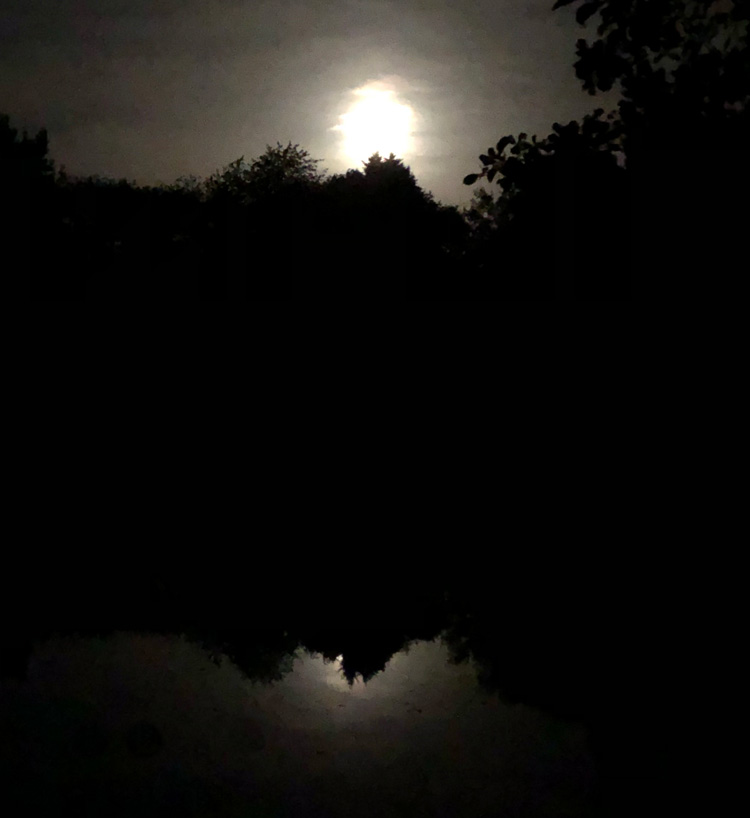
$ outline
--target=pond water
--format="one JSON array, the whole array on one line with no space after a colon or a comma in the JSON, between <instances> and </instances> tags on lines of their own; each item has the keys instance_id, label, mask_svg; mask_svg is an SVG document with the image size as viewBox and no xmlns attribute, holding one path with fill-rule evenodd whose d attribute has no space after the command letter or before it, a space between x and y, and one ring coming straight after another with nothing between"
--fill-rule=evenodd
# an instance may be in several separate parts
<instances>
[{"instance_id":1,"label":"pond water","mask_svg":"<svg viewBox=\"0 0 750 818\"><path fill-rule=\"evenodd\" d=\"M531 707L507 704L479 687L471 664L450 665L447 648L439 641L413 643L407 651L398 653L366 684L358 678L351 687L343 677L341 663L297 650L291 672L270 685L251 680L227 659L216 666L202 648L180 636L117 633L105 638L57 637L38 643L30 656L26 681L2 680L2 758L16 803L13 815L134 815L271 816L450 816L550 818L587 815L591 803L593 768L584 727L561 721Z\"/></svg>"}]
</instances>

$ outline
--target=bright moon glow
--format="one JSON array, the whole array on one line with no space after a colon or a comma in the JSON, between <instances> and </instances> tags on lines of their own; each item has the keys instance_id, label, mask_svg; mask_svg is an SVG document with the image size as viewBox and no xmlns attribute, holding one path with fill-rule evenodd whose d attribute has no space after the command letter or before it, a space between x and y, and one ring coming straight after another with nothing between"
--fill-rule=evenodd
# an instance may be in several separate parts
<instances>
[{"instance_id":1,"label":"bright moon glow","mask_svg":"<svg viewBox=\"0 0 750 818\"><path fill-rule=\"evenodd\" d=\"M376 152L386 158L392 153L401 158L410 151L412 144L411 138L415 111L409 105L399 102L393 90L382 87L382 83L372 83L353 91L356 98L348 112L340 116L340 123L331 130L343 133L343 152L347 160L354 162L357 167Z\"/></svg>"}]
</instances>

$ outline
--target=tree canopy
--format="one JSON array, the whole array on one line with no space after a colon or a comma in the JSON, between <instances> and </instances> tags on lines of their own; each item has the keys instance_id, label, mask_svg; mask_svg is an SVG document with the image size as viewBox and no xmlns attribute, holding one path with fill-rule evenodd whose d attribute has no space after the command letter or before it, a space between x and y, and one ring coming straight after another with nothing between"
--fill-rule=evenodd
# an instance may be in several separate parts
<instances>
[{"instance_id":1,"label":"tree canopy","mask_svg":"<svg viewBox=\"0 0 750 818\"><path fill-rule=\"evenodd\" d=\"M583 26L590 18L598 17L597 38L592 41L578 39L576 71L589 93L609 90L619 81L626 98L635 100L650 95L655 85L670 85L673 92L684 93L686 86L691 86L697 103L705 102L700 92L710 89L714 92L712 102L746 103L750 93L746 80L750 57L747 51L750 4L744 0L601 0L557 0L553 8L576 6L576 20Z\"/></svg>"},{"instance_id":2,"label":"tree canopy","mask_svg":"<svg viewBox=\"0 0 750 818\"><path fill-rule=\"evenodd\" d=\"M313 184L322 180L325 174L317 169L321 160L313 159L307 151L290 142L285 147L278 142L275 147L268 146L264 153L250 162L246 162L243 156L216 172L206 180L205 187L207 195L211 198L226 196L248 203L283 192L291 188Z\"/></svg>"},{"instance_id":3,"label":"tree canopy","mask_svg":"<svg viewBox=\"0 0 750 818\"><path fill-rule=\"evenodd\" d=\"M679 147L690 145L700 148L713 146L745 148L748 134L748 103L750 99L750 3L745 0L593 0L557 0L554 8L576 5L576 17L581 24L594 17L599 20L594 40L578 39L576 73L590 95L617 87L621 90L620 117L637 146Z\"/></svg>"},{"instance_id":4,"label":"tree canopy","mask_svg":"<svg viewBox=\"0 0 750 818\"><path fill-rule=\"evenodd\" d=\"M54 165L48 156L48 134L45 128L41 130L32 138L25 130L20 137L17 129L11 127L9 115L0 115L0 176L6 185L10 181L52 179L54 172Z\"/></svg>"},{"instance_id":5,"label":"tree canopy","mask_svg":"<svg viewBox=\"0 0 750 818\"><path fill-rule=\"evenodd\" d=\"M737 201L748 174L747 148L750 143L750 49L748 45L749 2L740 0L557 0L554 9L572 6L582 27L598 20L595 38L577 40L575 71L591 95L617 88L621 96L617 109L606 115L602 108L569 125L554 124L547 138L506 135L479 157L482 169L465 177L465 185L496 181L500 188L497 203L488 202L486 193L476 198L469 216L475 234L488 232L488 220L501 231L505 249L520 242L530 245L532 222L538 234L554 238L554 252L539 251L527 260L561 269L572 264L588 292L604 291L595 286L596 280L626 281L622 260L628 256L630 268L653 277L667 267L690 270L708 269L723 252L716 237L739 229ZM483 264L488 264L488 243L482 244ZM628 246L614 252L627 236ZM592 251L607 263L595 263Z\"/></svg>"}]
</instances>

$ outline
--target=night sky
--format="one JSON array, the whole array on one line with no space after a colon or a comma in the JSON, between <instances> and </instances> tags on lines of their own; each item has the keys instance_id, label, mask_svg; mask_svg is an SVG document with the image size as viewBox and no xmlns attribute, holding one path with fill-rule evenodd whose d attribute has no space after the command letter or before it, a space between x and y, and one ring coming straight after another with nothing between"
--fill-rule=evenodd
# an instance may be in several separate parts
<instances>
[{"instance_id":1,"label":"night sky","mask_svg":"<svg viewBox=\"0 0 750 818\"><path fill-rule=\"evenodd\" d=\"M192 0L4 0L0 23L0 112L7 113L16 127L49 128L51 157L73 175L98 174L145 184L168 183L183 175L206 176L235 159L259 156L268 144L293 142L308 150L331 173L362 165L353 156L362 151L395 152L410 165L420 184L446 204L467 204L472 190L462 185L463 176L477 168L477 156L502 135L522 131L547 135L553 122L574 119L615 99L592 99L582 90L573 68L576 38L586 35L568 8L553 12L551 0Z\"/></svg>"}]
</instances>

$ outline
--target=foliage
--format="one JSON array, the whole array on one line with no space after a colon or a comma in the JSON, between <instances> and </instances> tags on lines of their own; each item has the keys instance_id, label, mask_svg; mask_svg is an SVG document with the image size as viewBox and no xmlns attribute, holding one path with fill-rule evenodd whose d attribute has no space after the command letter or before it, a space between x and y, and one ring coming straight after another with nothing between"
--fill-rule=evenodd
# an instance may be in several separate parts
<instances>
[{"instance_id":1,"label":"foliage","mask_svg":"<svg viewBox=\"0 0 750 818\"><path fill-rule=\"evenodd\" d=\"M164 186L165 190L191 196L201 200L205 199L206 191L206 182L202 179L194 175L180 176L175 182Z\"/></svg>"},{"instance_id":2,"label":"foliage","mask_svg":"<svg viewBox=\"0 0 750 818\"><path fill-rule=\"evenodd\" d=\"M630 197L633 202L632 241L633 264L642 276L642 291L653 294L652 276L668 269L677 271L681 290L700 287L711 278L719 282L723 277L707 276L708 271L728 271L734 267L730 237L742 235L746 218L740 205L750 178L750 82L750 2L746 0L617 0L563 0L555 6L577 5L579 21L598 12L600 21L594 42L579 40L576 70L590 94L619 85L623 95L618 110L623 130L623 147L630 178Z\"/></svg>"},{"instance_id":3,"label":"foliage","mask_svg":"<svg viewBox=\"0 0 750 818\"><path fill-rule=\"evenodd\" d=\"M471 253L474 266L488 273L494 272L503 279L503 286L520 298L545 291L548 297L558 293L561 285L575 291L604 294L608 273L602 266L603 259L619 241L618 233L625 218L623 172L620 161L622 131L614 113L605 117L603 109L598 109L581 122L555 123L550 134L544 139L522 133L504 137L479 157L483 167L480 172L467 176L464 182L473 185L480 179L497 182L501 193L495 198L484 186L476 193L466 216L472 229ZM571 280L573 263L577 268L577 284L562 284L554 279L562 275ZM622 280L623 271L619 270L611 282ZM614 290L619 294L621 287L618 283Z\"/></svg>"},{"instance_id":4,"label":"foliage","mask_svg":"<svg viewBox=\"0 0 750 818\"><path fill-rule=\"evenodd\" d=\"M750 143L748 22L750 5L746 0L616 0L558 0L554 7L575 6L579 24L598 19L596 40L578 40L576 72L589 94L618 87L622 96L618 109L605 116L601 108L577 122L553 125L549 137L505 136L480 157L482 169L465 177L464 184L496 181L500 189L496 203L485 192L476 198L467 215L475 236L487 235L479 266L491 266L498 249L490 250L496 233L502 234L505 258L512 258L511 246L533 246L533 230L554 240L555 252L537 251L536 262L563 268L573 258L589 292L596 290L597 268L609 275L593 254L612 259L609 264L623 281L623 251L613 258L611 248L621 243L623 234L631 236L631 261L643 273L668 263L693 267L709 263L714 246L710 238L737 221L736 209L731 206L748 171L745 151ZM678 232L685 237L679 244L672 237ZM672 208L658 206L668 200Z\"/></svg>"},{"instance_id":5,"label":"foliage","mask_svg":"<svg viewBox=\"0 0 750 818\"><path fill-rule=\"evenodd\" d=\"M382 193L395 194L402 198L407 196L424 201L431 199L431 195L425 193L419 186L415 177L410 168L392 153L388 158L383 158L376 151L364 164L363 175L369 187Z\"/></svg>"},{"instance_id":6,"label":"foliage","mask_svg":"<svg viewBox=\"0 0 750 818\"><path fill-rule=\"evenodd\" d=\"M247 204L261 200L266 197L277 195L290 189L313 185L321 181L325 174L317 169L320 160L312 159L307 151L290 142L286 147L279 143L274 147L269 146L261 156L248 163L241 157L215 173L206 181L205 188L208 198L228 198Z\"/></svg>"},{"instance_id":7,"label":"foliage","mask_svg":"<svg viewBox=\"0 0 750 818\"><path fill-rule=\"evenodd\" d=\"M682 93L688 85L697 102L703 102L704 92L710 90L719 95L710 102L725 101L731 103L746 101L750 92L746 81L750 58L747 47L750 4L744 0L562 0L557 0L553 8L575 5L577 21L583 25L591 17L599 15L598 38L592 44L581 38L577 44L578 61L574 66L588 93L610 90L616 82L621 82L625 97L636 101L643 95L650 95L654 84L671 87L673 93Z\"/></svg>"},{"instance_id":8,"label":"foliage","mask_svg":"<svg viewBox=\"0 0 750 818\"><path fill-rule=\"evenodd\" d=\"M33 137L25 131L19 136L18 130L12 127L8 115L0 115L0 209L3 213L5 261L4 268L18 277L14 284L20 292L31 295L28 271L43 265L52 250L53 227L55 223L54 210L54 164L48 157L48 134L43 128Z\"/></svg>"},{"instance_id":9,"label":"foliage","mask_svg":"<svg viewBox=\"0 0 750 818\"><path fill-rule=\"evenodd\" d=\"M558 0L554 7L577 5L576 17L582 23L597 14L600 21L593 42L578 39L576 72L588 92L608 91L617 84L621 90L620 116L627 131L626 152L648 147L672 149L678 141L681 148L690 147L701 149L711 146L744 149L749 135L748 106L750 99L750 3L744 0L600 0Z\"/></svg>"},{"instance_id":10,"label":"foliage","mask_svg":"<svg viewBox=\"0 0 750 818\"><path fill-rule=\"evenodd\" d=\"M5 184L36 180L52 180L54 176L54 164L48 157L48 134L45 128L31 138L25 130L19 139L18 130L10 126L10 116L0 114L0 178Z\"/></svg>"},{"instance_id":11,"label":"foliage","mask_svg":"<svg viewBox=\"0 0 750 818\"><path fill-rule=\"evenodd\" d=\"M430 193L422 190L408 165L392 154L386 158L375 152L363 165L362 170L353 170L330 177L323 186L325 195L318 214L321 220L319 235L341 252L341 258L354 260L354 270L342 269L339 279L340 286L347 290L359 281L365 292L380 293L430 292L451 276L450 270L457 270L466 226L457 209L440 206Z\"/></svg>"},{"instance_id":12,"label":"foliage","mask_svg":"<svg viewBox=\"0 0 750 818\"><path fill-rule=\"evenodd\" d=\"M585 116L582 123L572 121L565 125L554 123L551 134L541 141L535 134L529 139L526 133L520 133L517 138L511 135L502 138L484 154L478 157L484 168L478 173L468 175L464 180L465 185L474 185L481 177L492 183L496 178L508 199L537 188L543 171L553 172L553 158L562 153L571 153L600 169L613 169L617 164L617 155L621 150L622 127L616 120L616 115L612 112L605 118L603 109L597 109L593 114Z\"/></svg>"}]
</instances>

